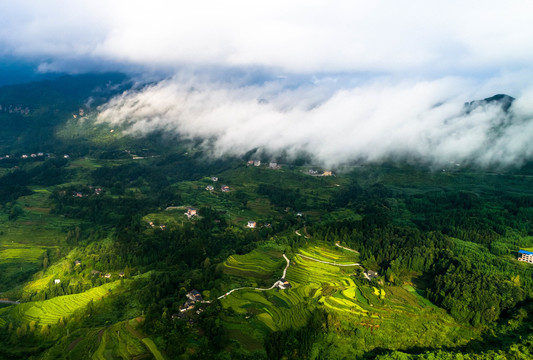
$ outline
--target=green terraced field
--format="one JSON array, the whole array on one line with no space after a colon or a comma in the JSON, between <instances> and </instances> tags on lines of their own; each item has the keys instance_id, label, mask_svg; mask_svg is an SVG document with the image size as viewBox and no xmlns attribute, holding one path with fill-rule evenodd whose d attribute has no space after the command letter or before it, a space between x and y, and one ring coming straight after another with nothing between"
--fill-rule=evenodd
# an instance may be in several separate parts
<instances>
[{"instance_id":1,"label":"green terraced field","mask_svg":"<svg viewBox=\"0 0 533 360\"><path fill-rule=\"evenodd\" d=\"M10 243L12 244L0 246L0 292L8 291L27 280L36 272L41 268L42 262L42 256L46 249L42 247L15 243Z\"/></svg>"},{"instance_id":2,"label":"green terraced field","mask_svg":"<svg viewBox=\"0 0 533 360\"><path fill-rule=\"evenodd\" d=\"M0 224L0 230L3 234L0 238L0 245L7 246L46 246L53 247L64 242L65 237L64 228L69 226L70 222L66 221L62 224L58 222L54 223L49 222L50 215L42 215L42 217L30 214L26 219L18 220L8 225Z\"/></svg>"},{"instance_id":3,"label":"green terraced field","mask_svg":"<svg viewBox=\"0 0 533 360\"><path fill-rule=\"evenodd\" d=\"M293 287L288 290L271 290L263 292L250 290L241 290L233 293L222 300L223 306L232 308L236 313L251 317L250 325L260 327L265 326L271 330L281 330L300 327L305 325L314 307L325 303L336 311L356 309L359 315L365 312L354 302L356 285L346 274L351 272L352 267L344 268L321 263L295 256L292 260L286 277ZM248 283L264 277L265 271L272 270L282 271L280 265L284 262L275 258L276 254L263 249L257 249L246 255L232 256L224 263L224 272L230 274L248 279ZM338 260L345 263L353 263L355 254L345 254L334 249L328 249L319 257L325 261L333 261ZM344 298L331 300L332 298L322 296L322 286L326 282L339 289L339 296ZM302 250L312 256L323 247L314 247L310 249ZM281 258L281 252L277 254Z\"/></svg>"},{"instance_id":4,"label":"green terraced field","mask_svg":"<svg viewBox=\"0 0 533 360\"><path fill-rule=\"evenodd\" d=\"M362 343L361 347L372 348L379 347L400 348L406 344L415 343L421 346L436 344L447 345L464 342L472 336L472 330L459 325L443 310L430 305L419 294L400 287L371 286L365 278L355 276L355 267L344 267L321 263L295 255L290 259L291 263L286 276L292 287L286 290L277 290L259 291L248 289L236 291L221 300L223 307L235 310L235 316L224 318L224 324L244 348L253 351L269 332L305 326L313 310L320 307L340 320L365 329L372 329L373 336L372 345ZM261 278L261 270L274 270L276 261L260 248L248 254L229 257L224 266L224 272L248 279L248 284ZM317 245L301 249L297 252L328 262L351 263L356 262L358 254L330 247Z\"/></svg>"},{"instance_id":5,"label":"green terraced field","mask_svg":"<svg viewBox=\"0 0 533 360\"><path fill-rule=\"evenodd\" d=\"M341 277L343 277L353 273L353 269L357 267L340 267L333 265L326 264L318 262L298 256L295 256L291 261L291 266L287 273L287 279L292 283L304 284L311 283L318 285L324 283L341 283Z\"/></svg>"},{"instance_id":6,"label":"green terraced field","mask_svg":"<svg viewBox=\"0 0 533 360\"><path fill-rule=\"evenodd\" d=\"M92 356L93 359L100 359L105 360L111 358L121 358L128 359L147 355L149 346L144 344L144 339L139 339L135 334L130 331L131 327L126 320L126 322L121 322L101 331L98 337L99 344L97 349Z\"/></svg>"},{"instance_id":7,"label":"green terraced field","mask_svg":"<svg viewBox=\"0 0 533 360\"><path fill-rule=\"evenodd\" d=\"M133 319L123 321L103 327L97 327L89 329L80 329L73 332L67 337L63 337L61 341L43 355L40 359L45 360L49 360L61 358L78 359L93 359L97 360L118 359L147 359L152 358L151 349L149 345L144 342L145 335L141 334L137 329L138 323L137 319ZM155 346L155 350L160 353Z\"/></svg>"},{"instance_id":8,"label":"green terraced field","mask_svg":"<svg viewBox=\"0 0 533 360\"><path fill-rule=\"evenodd\" d=\"M286 263L282 256L283 252L281 246L265 246L244 255L232 255L223 263L223 272L230 277L232 284L227 288L233 288L239 286L250 286L254 287L261 286L272 285L273 282L281 277L283 269Z\"/></svg>"},{"instance_id":9,"label":"green terraced field","mask_svg":"<svg viewBox=\"0 0 533 360\"><path fill-rule=\"evenodd\" d=\"M14 318L21 321L26 322L34 321L38 324L56 324L60 319L68 317L76 311L85 307L91 300L95 301L108 294L110 290L116 288L120 282L116 282L110 283L94 288L82 293L56 297L49 300L34 302L23 303L19 305L13 306L9 312L5 311L5 316Z\"/></svg>"},{"instance_id":10,"label":"green terraced field","mask_svg":"<svg viewBox=\"0 0 533 360\"><path fill-rule=\"evenodd\" d=\"M12 246L13 247L3 246L0 249L0 262L7 262L11 261L16 262L37 262L42 255L45 249L38 247L29 247L20 245L16 247Z\"/></svg>"},{"instance_id":11,"label":"green terraced field","mask_svg":"<svg viewBox=\"0 0 533 360\"><path fill-rule=\"evenodd\" d=\"M29 282L25 285L23 291L25 292L29 292L38 291L46 288L50 282L54 279L54 275L50 275L43 277L40 279Z\"/></svg>"},{"instance_id":12,"label":"green terraced field","mask_svg":"<svg viewBox=\"0 0 533 360\"><path fill-rule=\"evenodd\" d=\"M145 338L141 340L148 348L153 355L156 360L165 360L165 359L155 344L152 340L148 338Z\"/></svg>"},{"instance_id":13,"label":"green terraced field","mask_svg":"<svg viewBox=\"0 0 533 360\"><path fill-rule=\"evenodd\" d=\"M316 245L314 246L310 246L299 250L299 253L323 261L330 262L340 264L350 264L358 262L358 254L356 253L341 249L333 249L329 247Z\"/></svg>"}]
</instances>

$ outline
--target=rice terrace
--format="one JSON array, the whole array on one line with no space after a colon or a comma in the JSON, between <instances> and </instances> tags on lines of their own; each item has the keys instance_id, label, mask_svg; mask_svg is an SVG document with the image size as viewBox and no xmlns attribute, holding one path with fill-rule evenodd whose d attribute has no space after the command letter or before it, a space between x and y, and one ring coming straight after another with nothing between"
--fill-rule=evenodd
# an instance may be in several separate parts
<instances>
[{"instance_id":1,"label":"rice terrace","mask_svg":"<svg viewBox=\"0 0 533 360\"><path fill-rule=\"evenodd\" d=\"M331 246L323 243L302 248L297 253L287 254L291 265L287 268L286 278L292 287L282 290L277 288L262 292L249 287L221 297L222 306L233 311L239 315L224 319L233 336L239 340L243 346L251 350L258 346L269 330L277 331L304 326L310 318L313 309L325 307L336 320L344 325L350 323L365 330L359 330L361 341L369 348L377 348L385 345L400 348L406 341L422 346L437 342L444 346L469 335L471 331L455 323L450 316L407 287L377 286L371 285L361 274L363 269L357 265L358 253L350 249ZM274 280L280 274L283 263L283 249L275 245L266 245L247 254L228 258L222 270L228 275L228 284L233 284L258 286ZM410 332L398 332L400 327L409 324Z\"/></svg>"}]
</instances>

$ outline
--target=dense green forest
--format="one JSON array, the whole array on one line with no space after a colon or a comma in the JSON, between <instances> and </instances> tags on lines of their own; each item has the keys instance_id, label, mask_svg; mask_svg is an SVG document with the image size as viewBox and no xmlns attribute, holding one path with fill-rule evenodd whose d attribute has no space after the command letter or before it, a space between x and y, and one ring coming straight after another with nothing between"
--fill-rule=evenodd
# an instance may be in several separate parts
<instances>
[{"instance_id":1,"label":"dense green forest","mask_svg":"<svg viewBox=\"0 0 533 360\"><path fill-rule=\"evenodd\" d=\"M119 73L60 78L44 82L0 88L0 103L29 111L0 112L0 296L0 357L5 359L110 358L223 359L531 359L533 344L533 265L517 261L517 250L533 248L533 209L532 164L498 173L466 166L440 171L400 163L348 166L334 176L313 176L307 171L314 167L303 160L276 159L282 168L247 165L247 161L260 156L252 153L244 157L209 158L193 140L169 139L156 133L138 140L96 121L97 106L131 84ZM183 311L191 290L197 290L204 298ZM291 288L268 288L280 278L284 269ZM193 207L198 214L184 216ZM97 104L87 107L89 97ZM369 270L378 274L368 278Z\"/></svg>"}]
</instances>

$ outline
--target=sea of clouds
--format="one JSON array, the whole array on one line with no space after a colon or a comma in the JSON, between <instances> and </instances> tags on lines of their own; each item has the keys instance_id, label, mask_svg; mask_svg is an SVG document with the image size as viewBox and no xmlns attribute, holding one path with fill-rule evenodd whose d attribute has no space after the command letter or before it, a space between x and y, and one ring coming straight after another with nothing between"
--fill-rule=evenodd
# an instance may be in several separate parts
<instances>
[{"instance_id":1,"label":"sea of clouds","mask_svg":"<svg viewBox=\"0 0 533 360\"><path fill-rule=\"evenodd\" d=\"M359 86L336 88L327 81L286 88L282 80L256 85L235 85L178 76L124 93L100 108L99 121L122 127L125 133L142 136L154 131L191 139L202 139L202 146L214 156L242 155L254 149L273 155L284 153L295 156L303 152L309 154L314 161L331 167L356 161L373 162L388 160L415 160L439 166L453 162L497 167L520 166L533 155L533 110L532 93L525 93L516 100L508 111L504 111L499 102L482 103L471 111L466 111L464 103L472 99L471 84L460 78L446 78L430 81L369 81Z\"/></svg>"}]
</instances>

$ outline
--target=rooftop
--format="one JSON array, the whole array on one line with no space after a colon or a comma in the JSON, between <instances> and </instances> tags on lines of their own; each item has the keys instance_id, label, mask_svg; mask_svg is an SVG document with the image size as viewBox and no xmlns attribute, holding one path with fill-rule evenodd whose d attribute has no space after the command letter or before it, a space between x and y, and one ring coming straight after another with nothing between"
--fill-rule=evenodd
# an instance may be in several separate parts
<instances>
[{"instance_id":1,"label":"rooftop","mask_svg":"<svg viewBox=\"0 0 533 360\"><path fill-rule=\"evenodd\" d=\"M518 253L520 254L524 254L533 255L533 252L525 250L519 250Z\"/></svg>"}]
</instances>

